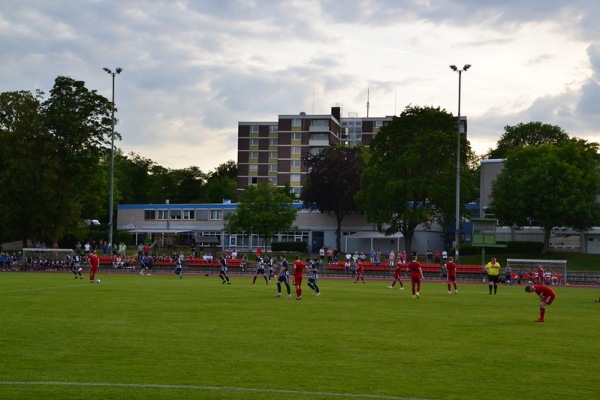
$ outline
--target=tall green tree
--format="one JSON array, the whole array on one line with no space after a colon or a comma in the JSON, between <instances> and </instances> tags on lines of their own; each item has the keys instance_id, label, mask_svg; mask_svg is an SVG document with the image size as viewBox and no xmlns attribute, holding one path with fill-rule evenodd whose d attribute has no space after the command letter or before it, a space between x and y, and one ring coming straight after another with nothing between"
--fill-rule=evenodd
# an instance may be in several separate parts
<instances>
[{"instance_id":1,"label":"tall green tree","mask_svg":"<svg viewBox=\"0 0 600 400\"><path fill-rule=\"evenodd\" d=\"M41 226L45 218L45 211L42 206L46 196L50 194L46 182L54 177L52 161L50 157L52 139L44 125L41 101L43 93L38 91L34 94L26 91L0 93L0 188L0 212L2 216L2 230L6 240L21 239L25 248L28 239L36 240L41 232Z\"/></svg>"},{"instance_id":2,"label":"tall green tree","mask_svg":"<svg viewBox=\"0 0 600 400\"><path fill-rule=\"evenodd\" d=\"M408 254L412 249L412 239L416 229L420 224L427 225L448 215L453 215L455 210L456 150L457 140L456 117L440 108L428 107L408 106L401 114L380 130L371 143L366 168L361 179L361 189L355 197L359 207L366 212L369 221L375 223L379 232L389 235L399 232L403 234ZM470 198L475 186L464 171L469 162L468 158L470 146L464 135L461 139L461 158L463 165L461 172L461 199ZM461 215L466 213L461 200Z\"/></svg>"},{"instance_id":3,"label":"tall green tree","mask_svg":"<svg viewBox=\"0 0 600 400\"><path fill-rule=\"evenodd\" d=\"M349 214L358 211L354 198L360 188L360 179L365 167L364 147L350 147L343 145L336 145L324 148L321 152L315 154L307 153L303 156L303 160L309 171L306 178L301 194L301 199L305 206L315 205L323 213L332 214L336 219L336 247L341 249L341 235L343 219Z\"/></svg>"},{"instance_id":4,"label":"tall green tree","mask_svg":"<svg viewBox=\"0 0 600 400\"><path fill-rule=\"evenodd\" d=\"M52 150L47 156L52 159L54 178L47 183L52 189L46 201L47 222L49 222L48 233L55 242L66 227L73 226L80 221L82 213L82 204L87 204L90 209L94 209L98 212L106 208L104 195L107 191L101 188L106 179L102 179L103 170L100 165L102 151L110 144L111 130L111 117L112 103L94 90L89 90L83 81L78 81L68 77L58 77L50 92L50 96L42 105L45 126L52 138Z\"/></svg>"},{"instance_id":5,"label":"tall green tree","mask_svg":"<svg viewBox=\"0 0 600 400\"><path fill-rule=\"evenodd\" d=\"M151 160L140 155L132 152L125 156L118 148L115 152L115 199L117 203L130 204L143 204L150 203L149 196L149 191L152 185L150 172L156 163Z\"/></svg>"},{"instance_id":6,"label":"tall green tree","mask_svg":"<svg viewBox=\"0 0 600 400\"><path fill-rule=\"evenodd\" d=\"M249 186L245 189L235 212L226 216L225 223L225 231L233 233L247 233L255 234L264 239L265 246L269 247L269 240L278 233L290 231L298 210L293 207L293 198L290 193L267 182L263 182L257 185Z\"/></svg>"},{"instance_id":7,"label":"tall green tree","mask_svg":"<svg viewBox=\"0 0 600 400\"><path fill-rule=\"evenodd\" d=\"M497 143L497 147L489 151L489 158L499 159L506 158L510 152L521 147L528 146L535 146L547 143L557 145L569 140L569 136L560 126L546 124L538 121L533 122L522 123L512 126L508 125L504 127L505 132Z\"/></svg>"},{"instance_id":8,"label":"tall green tree","mask_svg":"<svg viewBox=\"0 0 600 400\"><path fill-rule=\"evenodd\" d=\"M208 178L204 187L204 194L205 202L214 203L218 203L226 199L235 199L237 187L237 165L235 161L230 160L220 165L208 174Z\"/></svg>"},{"instance_id":9,"label":"tall green tree","mask_svg":"<svg viewBox=\"0 0 600 400\"><path fill-rule=\"evenodd\" d=\"M0 179L4 187L12 187L2 199L1 207L12 217L9 225L17 230L25 245L27 239L40 239L57 241L64 232L77 226L83 218L95 215L106 208L104 199L107 192L107 172L101 166L101 161L108 145L111 131L111 103L105 98L86 88L84 82L58 76L48 98L44 100L44 93L13 92L3 93L0 97L0 134L4 163Z\"/></svg>"},{"instance_id":10,"label":"tall green tree","mask_svg":"<svg viewBox=\"0 0 600 400\"><path fill-rule=\"evenodd\" d=\"M518 227L533 225L544 227L544 251L548 251L551 232L554 227L570 227L580 230L584 230L600 222L600 205L597 200L600 195L600 157L598 153L598 144L576 139L572 139L557 145L547 144L523 147L513 151L508 155L504 167L492 187L490 208L501 224Z\"/></svg>"}]
</instances>

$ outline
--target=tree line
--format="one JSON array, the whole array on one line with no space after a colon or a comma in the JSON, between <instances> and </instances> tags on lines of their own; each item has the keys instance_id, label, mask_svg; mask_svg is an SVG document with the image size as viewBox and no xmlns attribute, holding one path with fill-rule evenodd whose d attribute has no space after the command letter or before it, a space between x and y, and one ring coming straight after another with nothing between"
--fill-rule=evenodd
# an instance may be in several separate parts
<instances>
[{"instance_id":1,"label":"tree line","mask_svg":"<svg viewBox=\"0 0 600 400\"><path fill-rule=\"evenodd\" d=\"M66 77L58 76L48 96L42 91L14 91L0 93L0 189L1 241L21 240L26 247L27 240L57 242L66 235L83 236L87 228L81 225L84 219L108 220L111 141L112 133L112 103L94 90L87 88L85 82ZM163 203L168 199L176 203L220 202L225 198L235 198L237 167L235 161L229 161L217 167L214 171L204 172L196 167L169 169L135 153L125 154L115 147L115 167L114 208L118 204ZM115 131L115 139L120 140L121 134Z\"/></svg>"}]
</instances>

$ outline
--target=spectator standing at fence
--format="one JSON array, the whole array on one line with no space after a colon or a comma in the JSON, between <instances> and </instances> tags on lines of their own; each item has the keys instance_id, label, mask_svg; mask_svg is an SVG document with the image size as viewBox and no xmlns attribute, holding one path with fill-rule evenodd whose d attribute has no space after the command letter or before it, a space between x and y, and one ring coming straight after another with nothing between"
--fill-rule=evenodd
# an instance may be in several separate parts
<instances>
[{"instance_id":1,"label":"spectator standing at fence","mask_svg":"<svg viewBox=\"0 0 600 400\"><path fill-rule=\"evenodd\" d=\"M421 282L424 278L421 265L417 260L417 256L413 256L412 261L408 263L407 267L407 271L409 271L411 276L411 283L413 298L420 298Z\"/></svg>"},{"instance_id":2,"label":"spectator standing at fence","mask_svg":"<svg viewBox=\"0 0 600 400\"><path fill-rule=\"evenodd\" d=\"M426 257L428 265L429 264L431 264L433 260L433 253L432 249L428 249L426 253Z\"/></svg>"},{"instance_id":3,"label":"spectator standing at fence","mask_svg":"<svg viewBox=\"0 0 600 400\"><path fill-rule=\"evenodd\" d=\"M397 282L400 286L399 290L404 290L404 287L403 282L401 278L402 272L402 266L400 263L396 264L396 267L394 275L394 279L391 285L387 287L392 290Z\"/></svg>"},{"instance_id":4,"label":"spectator standing at fence","mask_svg":"<svg viewBox=\"0 0 600 400\"><path fill-rule=\"evenodd\" d=\"M297 296L296 300L302 300L302 281L304 269L306 268L306 264L301 260L299 256L296 256L294 263L294 284L296 291Z\"/></svg>"},{"instance_id":5,"label":"spectator standing at fence","mask_svg":"<svg viewBox=\"0 0 600 400\"><path fill-rule=\"evenodd\" d=\"M374 261L376 254L374 249L372 248L369 254L370 260L370 262L374 262Z\"/></svg>"},{"instance_id":6,"label":"spectator standing at fence","mask_svg":"<svg viewBox=\"0 0 600 400\"><path fill-rule=\"evenodd\" d=\"M144 254L144 244L142 243L141 242L138 246L138 261L139 259L140 261Z\"/></svg>"},{"instance_id":7,"label":"spectator standing at fence","mask_svg":"<svg viewBox=\"0 0 600 400\"><path fill-rule=\"evenodd\" d=\"M356 278L354 282L354 283L358 283L359 280L362 280L363 283L366 283L364 277L364 263L362 262L359 262L354 264L357 265L356 274Z\"/></svg>"},{"instance_id":8,"label":"spectator standing at fence","mask_svg":"<svg viewBox=\"0 0 600 400\"><path fill-rule=\"evenodd\" d=\"M447 262L448 256L448 252L444 249L442 252L441 257L442 255L442 261L441 259L442 264Z\"/></svg>"},{"instance_id":9,"label":"spectator standing at fence","mask_svg":"<svg viewBox=\"0 0 600 400\"><path fill-rule=\"evenodd\" d=\"M95 279L95 274L97 273L99 265L99 259L96 253L92 253L88 255L89 271L89 275L90 283L94 283Z\"/></svg>"},{"instance_id":10,"label":"spectator standing at fence","mask_svg":"<svg viewBox=\"0 0 600 400\"><path fill-rule=\"evenodd\" d=\"M321 265L324 261L325 255L325 248L323 245L319 250L319 258Z\"/></svg>"},{"instance_id":11,"label":"spectator standing at fence","mask_svg":"<svg viewBox=\"0 0 600 400\"><path fill-rule=\"evenodd\" d=\"M288 296L289 299L291 296L291 288L289 282L289 276L288 263L285 255L281 255L281 260L279 272L277 280L277 297L281 297L281 286L282 282L286 287Z\"/></svg>"},{"instance_id":12,"label":"spectator standing at fence","mask_svg":"<svg viewBox=\"0 0 600 400\"><path fill-rule=\"evenodd\" d=\"M449 294L453 293L451 291L453 285L454 288L454 293L456 294L458 293L457 289L456 278L457 266L453 259L453 257L449 257L449 258L445 265L447 270L447 276L446 283L447 281L448 294Z\"/></svg>"},{"instance_id":13,"label":"spectator standing at fence","mask_svg":"<svg viewBox=\"0 0 600 400\"><path fill-rule=\"evenodd\" d=\"M123 256L124 257L126 257L126 247L127 247L125 243L123 242L121 242L119 246L119 254Z\"/></svg>"},{"instance_id":14,"label":"spectator standing at fence","mask_svg":"<svg viewBox=\"0 0 600 400\"><path fill-rule=\"evenodd\" d=\"M228 276L228 272L227 261L226 257L222 253L220 260L219 259L220 267L220 271L219 276L222 280L222 284L231 284L231 282Z\"/></svg>"},{"instance_id":15,"label":"spectator standing at fence","mask_svg":"<svg viewBox=\"0 0 600 400\"><path fill-rule=\"evenodd\" d=\"M390 269L393 269L395 266L395 258L396 258L395 254L393 250L391 250L388 256L388 261Z\"/></svg>"},{"instance_id":16,"label":"spectator standing at fence","mask_svg":"<svg viewBox=\"0 0 600 400\"><path fill-rule=\"evenodd\" d=\"M437 248L434 254L434 263L439 264L441 260L441 253Z\"/></svg>"},{"instance_id":17,"label":"spectator standing at fence","mask_svg":"<svg viewBox=\"0 0 600 400\"><path fill-rule=\"evenodd\" d=\"M540 299L540 306L539 304L540 312L540 317L534 322L544 322L546 306L552 304L556 296L555 292L551 288L547 286L541 285L535 285L531 286L526 286L525 289L526 292L531 293L535 292Z\"/></svg>"},{"instance_id":18,"label":"spectator standing at fence","mask_svg":"<svg viewBox=\"0 0 600 400\"><path fill-rule=\"evenodd\" d=\"M307 283L309 287L313 290L316 296L320 296L320 290L318 286L318 263L314 260L310 260L310 265L308 283Z\"/></svg>"},{"instance_id":19,"label":"spectator standing at fence","mask_svg":"<svg viewBox=\"0 0 600 400\"><path fill-rule=\"evenodd\" d=\"M487 273L488 278L489 290L489 294L492 295L492 287L495 295L497 292L498 279L499 275L501 266L497 261L495 257L492 257L490 261L486 264L485 269Z\"/></svg>"},{"instance_id":20,"label":"spectator standing at fence","mask_svg":"<svg viewBox=\"0 0 600 400\"><path fill-rule=\"evenodd\" d=\"M249 283L254 285L258 276L258 275L262 275L267 285L269 284L269 282L267 276L265 272L265 268L264 259L260 256L257 261L257 266L256 270L255 275L252 282Z\"/></svg>"},{"instance_id":21,"label":"spectator standing at fence","mask_svg":"<svg viewBox=\"0 0 600 400\"><path fill-rule=\"evenodd\" d=\"M512 285L512 269L510 265L507 265L505 268L505 285Z\"/></svg>"},{"instance_id":22,"label":"spectator standing at fence","mask_svg":"<svg viewBox=\"0 0 600 400\"><path fill-rule=\"evenodd\" d=\"M345 273L348 273L351 269L351 260L352 258L350 253L347 253L345 256L345 258L346 260L344 265L345 269Z\"/></svg>"}]
</instances>

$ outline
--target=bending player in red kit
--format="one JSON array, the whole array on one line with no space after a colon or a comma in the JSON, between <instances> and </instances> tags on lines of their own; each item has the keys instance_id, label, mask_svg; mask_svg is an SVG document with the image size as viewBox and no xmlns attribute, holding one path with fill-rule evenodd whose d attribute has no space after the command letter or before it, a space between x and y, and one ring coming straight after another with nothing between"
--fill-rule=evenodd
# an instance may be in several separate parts
<instances>
[{"instance_id":1,"label":"bending player in red kit","mask_svg":"<svg viewBox=\"0 0 600 400\"><path fill-rule=\"evenodd\" d=\"M534 322L544 322L545 313L545 309L546 305L550 305L554 300L556 295L554 291L550 287L542 285L534 285L532 286L526 286L525 291L529 293L535 292L539 297L541 301L540 304L540 318Z\"/></svg>"}]
</instances>

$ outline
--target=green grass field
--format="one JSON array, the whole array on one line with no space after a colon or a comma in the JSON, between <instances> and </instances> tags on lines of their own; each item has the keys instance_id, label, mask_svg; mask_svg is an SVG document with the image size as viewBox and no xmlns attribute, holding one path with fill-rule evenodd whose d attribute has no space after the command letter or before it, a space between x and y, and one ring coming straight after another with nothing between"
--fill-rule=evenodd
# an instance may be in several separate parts
<instances>
[{"instance_id":1,"label":"green grass field","mask_svg":"<svg viewBox=\"0 0 600 400\"><path fill-rule=\"evenodd\" d=\"M413 299L409 290L387 289L388 281L369 281L364 285L345 280L320 280L322 296L316 298L304 283L304 299L296 302L292 286L292 298L276 298L276 285L248 285L249 277L232 276L233 285L221 285L218 277L165 275L101 274L101 285L73 279L69 273L0 273L0 399L331 399L597 399L600 392L597 370L600 357L598 288L557 287L557 300L548 308L545 324L533 323L538 316L538 298L524 292L523 286L500 287L497 295L490 296L484 284L459 284L459 295L448 295L442 282L424 282L421 299Z\"/></svg>"}]
</instances>

